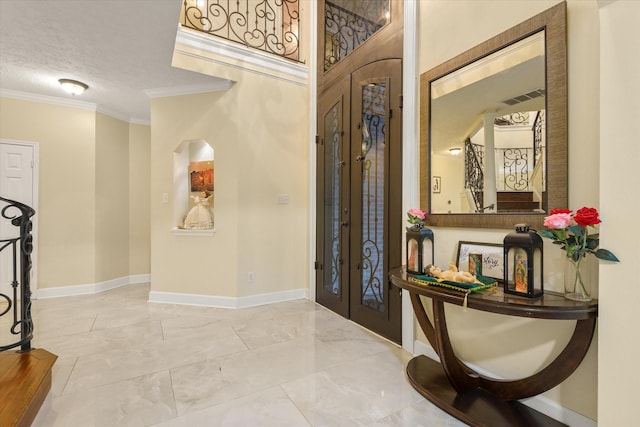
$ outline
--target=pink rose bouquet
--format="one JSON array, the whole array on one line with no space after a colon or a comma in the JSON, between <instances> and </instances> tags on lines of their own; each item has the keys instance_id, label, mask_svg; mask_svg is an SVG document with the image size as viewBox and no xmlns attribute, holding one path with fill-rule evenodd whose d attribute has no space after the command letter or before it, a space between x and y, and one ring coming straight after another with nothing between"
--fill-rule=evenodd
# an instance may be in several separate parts
<instances>
[{"instance_id":1,"label":"pink rose bouquet","mask_svg":"<svg viewBox=\"0 0 640 427\"><path fill-rule=\"evenodd\" d=\"M547 238L552 239L554 244L560 245L570 259L575 262L589 253L594 254L597 258L610 261L619 262L619 259L610 251L599 247L599 233L589 234L588 230L589 226L595 228L597 224L601 223L598 212L595 208L583 207L574 214L571 210L565 209L553 209L550 213L544 220L544 225L548 230L537 231L541 236Z\"/></svg>"},{"instance_id":2,"label":"pink rose bouquet","mask_svg":"<svg viewBox=\"0 0 640 427\"><path fill-rule=\"evenodd\" d=\"M427 213L419 209L412 208L408 210L407 214L409 223L415 225L423 225L427 215Z\"/></svg>"}]
</instances>

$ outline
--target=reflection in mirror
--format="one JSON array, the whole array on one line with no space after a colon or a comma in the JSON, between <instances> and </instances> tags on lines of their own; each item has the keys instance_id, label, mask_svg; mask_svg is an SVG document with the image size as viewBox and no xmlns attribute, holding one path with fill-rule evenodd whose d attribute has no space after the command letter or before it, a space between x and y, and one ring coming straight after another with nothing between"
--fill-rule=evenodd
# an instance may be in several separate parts
<instances>
[{"instance_id":1,"label":"reflection in mirror","mask_svg":"<svg viewBox=\"0 0 640 427\"><path fill-rule=\"evenodd\" d=\"M511 228L518 223L527 223L534 227L541 227L545 212L567 206L567 89L566 48L566 2L562 2L436 67L421 75L421 114L420 118L421 140L420 180L421 208L430 212L427 223L436 226Z\"/></svg>"},{"instance_id":2,"label":"reflection in mirror","mask_svg":"<svg viewBox=\"0 0 640 427\"><path fill-rule=\"evenodd\" d=\"M325 2L325 10L324 15L325 27L324 70L326 71L343 59L370 37L390 21L390 0L331 0Z\"/></svg>"},{"instance_id":3,"label":"reflection in mirror","mask_svg":"<svg viewBox=\"0 0 640 427\"><path fill-rule=\"evenodd\" d=\"M545 50L544 31L540 31L493 54L431 82L431 137L432 175L441 177L439 192L431 191L431 213L544 212L544 174ZM455 154L455 148L462 148L461 154Z\"/></svg>"}]
</instances>

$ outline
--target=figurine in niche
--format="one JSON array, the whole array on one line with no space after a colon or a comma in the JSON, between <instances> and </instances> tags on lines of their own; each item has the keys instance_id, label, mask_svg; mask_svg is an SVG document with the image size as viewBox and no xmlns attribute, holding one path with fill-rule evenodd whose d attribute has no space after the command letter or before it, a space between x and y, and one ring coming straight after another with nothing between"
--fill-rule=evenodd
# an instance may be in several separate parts
<instances>
[{"instance_id":1,"label":"figurine in niche","mask_svg":"<svg viewBox=\"0 0 640 427\"><path fill-rule=\"evenodd\" d=\"M442 271L439 267L432 265L428 265L425 269L425 274L430 277L451 281L455 282L466 283L480 283L474 275L468 272L464 272L458 271L458 269L454 263L449 263L449 269Z\"/></svg>"},{"instance_id":2,"label":"figurine in niche","mask_svg":"<svg viewBox=\"0 0 640 427\"><path fill-rule=\"evenodd\" d=\"M188 229L209 229L213 228L213 215L209 207L210 201L212 196L206 191L201 191L198 196L191 195L190 198L194 201L195 205L188 213L184 221L183 228Z\"/></svg>"}]
</instances>

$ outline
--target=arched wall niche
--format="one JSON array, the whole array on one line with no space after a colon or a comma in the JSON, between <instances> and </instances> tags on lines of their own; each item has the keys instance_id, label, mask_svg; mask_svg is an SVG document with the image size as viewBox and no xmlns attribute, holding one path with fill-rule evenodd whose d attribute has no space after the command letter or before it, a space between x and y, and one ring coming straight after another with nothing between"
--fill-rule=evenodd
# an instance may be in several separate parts
<instances>
[{"instance_id":1,"label":"arched wall niche","mask_svg":"<svg viewBox=\"0 0 640 427\"><path fill-rule=\"evenodd\" d=\"M183 140L174 151L173 174L173 229L179 233L192 234L212 234L214 230L214 225L198 228L185 227L185 219L195 204L194 198L199 196L202 191L206 191L209 195L207 208L210 212L213 220L214 198L214 149L205 139Z\"/></svg>"}]
</instances>

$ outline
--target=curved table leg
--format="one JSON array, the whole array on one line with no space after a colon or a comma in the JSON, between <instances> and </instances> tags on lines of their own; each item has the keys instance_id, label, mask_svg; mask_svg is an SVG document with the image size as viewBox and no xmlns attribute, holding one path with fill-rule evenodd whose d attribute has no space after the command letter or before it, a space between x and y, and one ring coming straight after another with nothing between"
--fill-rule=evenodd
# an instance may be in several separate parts
<instances>
[{"instance_id":1,"label":"curved table leg","mask_svg":"<svg viewBox=\"0 0 640 427\"><path fill-rule=\"evenodd\" d=\"M410 297L416 318L427 339L435 351L440 355L439 345L436 339L436 332L425 310L419 294L411 292ZM464 365L461 367L470 375L476 374L472 370Z\"/></svg>"},{"instance_id":2,"label":"curved table leg","mask_svg":"<svg viewBox=\"0 0 640 427\"><path fill-rule=\"evenodd\" d=\"M436 343L435 332L433 326L430 321L427 315L420 297L420 295L414 292L410 292L410 297L416 318L427 339L435 351L439 353L437 344Z\"/></svg>"},{"instance_id":3,"label":"curved table leg","mask_svg":"<svg viewBox=\"0 0 640 427\"><path fill-rule=\"evenodd\" d=\"M476 388L481 388L504 400L515 400L537 395L554 387L571 375L579 365L588 351L595 329L596 317L583 320L578 320L573 334L566 346L553 362L539 372L528 377L515 380L498 380L483 376L472 370L458 359L455 355L448 335L444 305L442 301L433 300L433 306L435 327L430 327L434 334L435 348L439 355L444 370L454 389L460 394L466 393ZM425 316L424 307L420 307ZM430 343L434 344L427 334ZM432 326L429 321L428 326Z\"/></svg>"},{"instance_id":4,"label":"curved table leg","mask_svg":"<svg viewBox=\"0 0 640 427\"><path fill-rule=\"evenodd\" d=\"M433 300L433 307L436 339L439 357L446 375L457 393L462 395L480 386L478 374L462 363L455 355L449 338L444 307L444 302L437 300Z\"/></svg>"}]
</instances>

